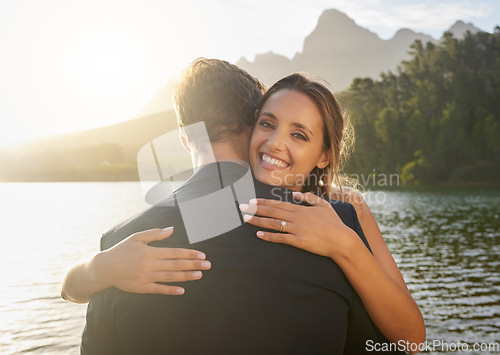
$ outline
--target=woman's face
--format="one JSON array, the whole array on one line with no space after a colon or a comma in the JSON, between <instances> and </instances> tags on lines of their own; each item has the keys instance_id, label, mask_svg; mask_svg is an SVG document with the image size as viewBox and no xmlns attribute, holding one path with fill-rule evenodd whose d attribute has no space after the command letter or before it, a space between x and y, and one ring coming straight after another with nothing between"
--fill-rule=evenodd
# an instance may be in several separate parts
<instances>
[{"instance_id":1,"label":"woman's face","mask_svg":"<svg viewBox=\"0 0 500 355\"><path fill-rule=\"evenodd\" d=\"M256 179L269 185L286 187L299 192L306 181L307 177L314 167L324 168L328 165L330 153L323 151L323 136L324 126L320 112L313 101L305 94L289 89L283 89L270 96L261 109L250 143L250 162L252 170Z\"/></svg>"}]
</instances>

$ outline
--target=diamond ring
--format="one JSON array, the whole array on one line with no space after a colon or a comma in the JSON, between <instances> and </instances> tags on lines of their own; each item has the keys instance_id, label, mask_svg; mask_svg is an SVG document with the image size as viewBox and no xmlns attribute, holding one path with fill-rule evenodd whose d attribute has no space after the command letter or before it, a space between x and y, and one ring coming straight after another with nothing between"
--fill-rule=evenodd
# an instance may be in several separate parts
<instances>
[{"instance_id":1,"label":"diamond ring","mask_svg":"<svg viewBox=\"0 0 500 355\"><path fill-rule=\"evenodd\" d=\"M280 224L280 232L283 233L287 224L288 223L284 220L282 220Z\"/></svg>"}]
</instances>

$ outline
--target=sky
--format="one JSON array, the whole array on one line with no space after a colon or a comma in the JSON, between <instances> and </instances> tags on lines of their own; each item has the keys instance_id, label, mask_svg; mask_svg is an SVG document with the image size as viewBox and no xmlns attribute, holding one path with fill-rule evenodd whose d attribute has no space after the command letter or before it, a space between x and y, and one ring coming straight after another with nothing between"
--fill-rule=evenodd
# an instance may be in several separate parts
<instances>
[{"instance_id":1,"label":"sky","mask_svg":"<svg viewBox=\"0 0 500 355\"><path fill-rule=\"evenodd\" d=\"M271 52L291 57L301 51L305 37L313 31L322 12L326 9L334 8L345 13L359 25L374 32L384 39L390 39L398 29L407 28L438 38L459 19L491 33L500 22L500 0L403 1L389 0L364 0L356 1L334 0L253 0L249 1L201 0L0 0L0 146L43 136L103 126L131 119L145 106L173 75L199 56L223 59L235 63L243 56L252 61L256 54Z\"/></svg>"}]
</instances>

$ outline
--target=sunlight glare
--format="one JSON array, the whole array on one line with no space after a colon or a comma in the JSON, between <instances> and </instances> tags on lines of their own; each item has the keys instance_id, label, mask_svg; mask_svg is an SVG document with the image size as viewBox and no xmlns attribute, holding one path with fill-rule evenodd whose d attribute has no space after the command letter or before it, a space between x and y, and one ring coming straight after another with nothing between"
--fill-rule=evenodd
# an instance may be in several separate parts
<instances>
[{"instance_id":1,"label":"sunlight glare","mask_svg":"<svg viewBox=\"0 0 500 355\"><path fill-rule=\"evenodd\" d=\"M115 36L104 36L106 37L97 38L82 46L78 54L76 69L80 79L89 89L99 93L113 93L131 85L138 73L138 64L136 52L129 43L121 37Z\"/></svg>"}]
</instances>

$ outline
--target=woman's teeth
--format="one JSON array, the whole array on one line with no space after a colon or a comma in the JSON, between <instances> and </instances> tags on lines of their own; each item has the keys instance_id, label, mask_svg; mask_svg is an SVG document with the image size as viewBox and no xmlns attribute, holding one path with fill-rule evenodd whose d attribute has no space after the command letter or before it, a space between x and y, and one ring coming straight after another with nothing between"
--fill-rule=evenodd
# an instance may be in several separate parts
<instances>
[{"instance_id":1,"label":"woman's teeth","mask_svg":"<svg viewBox=\"0 0 500 355\"><path fill-rule=\"evenodd\" d=\"M272 165L273 165L284 168L290 165L278 159L272 158L269 156L265 154L262 155L262 160L266 163Z\"/></svg>"}]
</instances>

